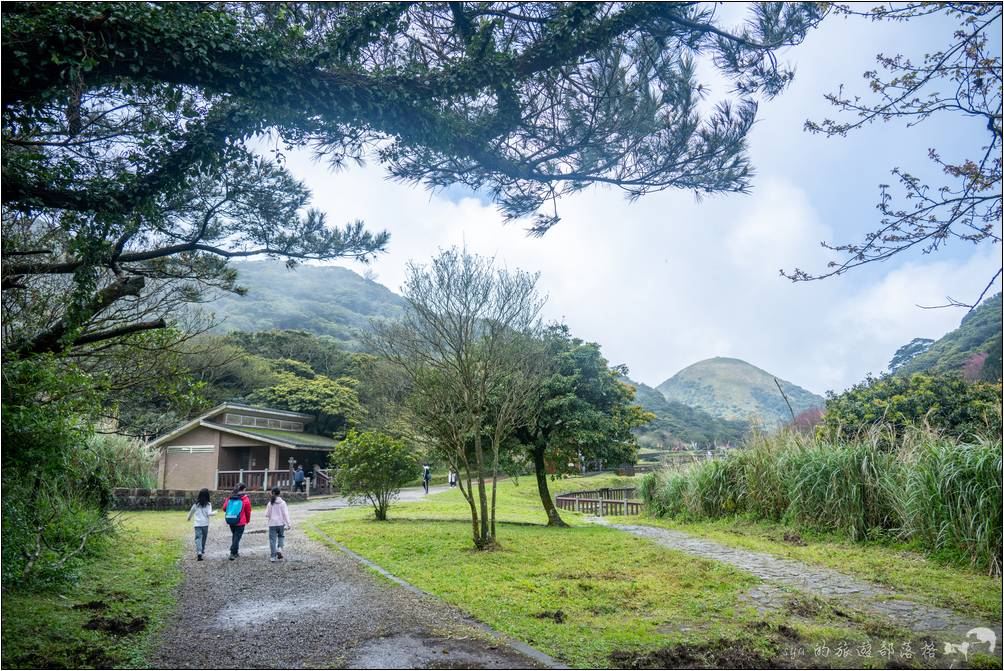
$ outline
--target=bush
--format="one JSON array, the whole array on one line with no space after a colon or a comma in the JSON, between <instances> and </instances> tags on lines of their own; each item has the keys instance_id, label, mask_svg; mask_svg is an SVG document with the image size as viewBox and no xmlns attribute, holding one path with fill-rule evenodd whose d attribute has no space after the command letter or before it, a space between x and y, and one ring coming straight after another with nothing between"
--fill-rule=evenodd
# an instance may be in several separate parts
<instances>
[{"instance_id":1,"label":"bush","mask_svg":"<svg viewBox=\"0 0 1004 671\"><path fill-rule=\"evenodd\" d=\"M822 423L817 429L817 435L833 438L863 434L880 425L892 431L891 436L899 438L911 427L926 427L950 436L970 440L979 435L1000 435L1002 430L1001 413L1002 394L1001 385L984 382L968 382L957 376L915 374L908 377L896 375L868 379L840 395L828 397Z\"/></svg>"},{"instance_id":2,"label":"bush","mask_svg":"<svg viewBox=\"0 0 1004 671\"><path fill-rule=\"evenodd\" d=\"M353 500L367 500L374 506L376 520L387 520L387 508L403 486L413 478L418 469L418 461L402 441L378 432L357 432L352 429L330 456L331 466L336 469L335 482L343 494Z\"/></svg>"},{"instance_id":3,"label":"bush","mask_svg":"<svg viewBox=\"0 0 1004 671\"><path fill-rule=\"evenodd\" d=\"M104 486L108 488L119 487L156 489L156 479L157 457L156 452L148 448L145 443L137 439L115 434L95 434L87 443Z\"/></svg>"},{"instance_id":4,"label":"bush","mask_svg":"<svg viewBox=\"0 0 1004 671\"><path fill-rule=\"evenodd\" d=\"M787 522L815 529L834 532L857 541L876 536L891 536L914 542L929 553L966 561L997 575L1001 572L1002 521L1002 443L999 437L968 442L917 429L908 430L897 439L895 429L877 427L851 440L830 440L789 431L752 437L745 447L715 461L696 464L687 471L649 474L640 489L650 515L702 519L743 515L756 519Z\"/></svg>"}]
</instances>

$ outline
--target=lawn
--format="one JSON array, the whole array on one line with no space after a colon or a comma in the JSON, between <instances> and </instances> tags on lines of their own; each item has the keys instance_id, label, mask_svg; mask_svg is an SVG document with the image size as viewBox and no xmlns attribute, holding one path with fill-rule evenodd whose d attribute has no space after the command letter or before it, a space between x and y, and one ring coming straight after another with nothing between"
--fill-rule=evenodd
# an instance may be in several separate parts
<instances>
[{"instance_id":1,"label":"lawn","mask_svg":"<svg viewBox=\"0 0 1004 671\"><path fill-rule=\"evenodd\" d=\"M99 554L81 568L79 581L50 591L5 590L2 602L2 667L8 668L142 668L155 640L155 634L174 606L173 590L182 576L177 561L183 550L183 531L187 524L183 512L138 512L126 514L120 531Z\"/></svg>"},{"instance_id":2,"label":"lawn","mask_svg":"<svg viewBox=\"0 0 1004 671\"><path fill-rule=\"evenodd\" d=\"M997 622L1002 620L1002 583L1000 579L955 566L946 565L915 551L908 546L887 542L856 543L839 538L831 534L815 533L775 523L751 521L739 518L690 523L640 516L619 518L626 523L644 524L677 530L714 540L726 545L757 551L834 569L883 586L914 600L952 609L963 613Z\"/></svg>"},{"instance_id":3,"label":"lawn","mask_svg":"<svg viewBox=\"0 0 1004 671\"><path fill-rule=\"evenodd\" d=\"M803 645L828 638L862 641L871 622L836 618L824 607L794 623L787 612L761 615L741 597L760 581L751 575L732 567L667 549L625 533L587 523L580 514L562 513L572 528L552 530L539 524L544 520L533 478L499 483L499 551L473 552L467 505L458 491L449 491L421 502L393 505L388 522L375 522L367 509L343 509L314 519L320 530L402 578L460 608L494 628L519 639L573 666L765 666L777 662L794 640ZM601 477L552 482L552 493L631 483L631 478Z\"/></svg>"}]
</instances>

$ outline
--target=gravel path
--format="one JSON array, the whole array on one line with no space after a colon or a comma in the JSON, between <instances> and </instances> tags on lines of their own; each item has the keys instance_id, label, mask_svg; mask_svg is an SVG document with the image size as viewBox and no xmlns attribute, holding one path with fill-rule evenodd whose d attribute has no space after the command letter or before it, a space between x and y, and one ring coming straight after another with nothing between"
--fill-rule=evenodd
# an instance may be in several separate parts
<instances>
[{"instance_id":1,"label":"gravel path","mask_svg":"<svg viewBox=\"0 0 1004 671\"><path fill-rule=\"evenodd\" d=\"M241 544L240 558L232 562L227 559L231 533L217 513L210 529L206 561L197 562L190 550L181 562L185 576L179 593L177 610L163 630L161 646L151 662L155 668L298 668L309 667L380 668L536 668L541 665L486 634L479 624L438 599L409 591L372 574L347 555L332 550L306 537L303 523L318 512L348 506L344 499L328 498L290 506L294 529L286 533L286 561L269 563L268 533L264 526L264 508L255 509ZM402 500L417 500L423 493L421 489L402 492Z\"/></svg>"},{"instance_id":2,"label":"gravel path","mask_svg":"<svg viewBox=\"0 0 1004 671\"><path fill-rule=\"evenodd\" d=\"M778 558L767 554L734 548L681 532L641 525L617 524L602 518L591 518L591 521L647 538L662 546L704 558L729 564L744 570L764 580L766 584L754 588L745 596L763 611L781 609L787 601L787 594L772 585L794 588L804 593L842 602L851 607L887 618L898 626L918 632L941 633L964 638L969 631L975 628L988 628L995 632L997 641L1001 642L1001 622L990 623L963 616L949 610L896 597L895 592L830 569L808 565L798 561ZM999 644L994 653L1000 654Z\"/></svg>"}]
</instances>

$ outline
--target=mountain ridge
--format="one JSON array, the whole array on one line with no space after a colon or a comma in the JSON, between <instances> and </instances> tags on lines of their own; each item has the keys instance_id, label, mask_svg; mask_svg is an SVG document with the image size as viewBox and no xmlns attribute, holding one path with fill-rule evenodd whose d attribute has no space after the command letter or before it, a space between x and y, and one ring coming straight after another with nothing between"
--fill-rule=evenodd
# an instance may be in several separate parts
<instances>
[{"instance_id":1,"label":"mountain ridge","mask_svg":"<svg viewBox=\"0 0 1004 671\"><path fill-rule=\"evenodd\" d=\"M725 420L761 422L766 427L773 428L790 421L792 412L796 415L806 410L826 405L824 398L741 359L730 357L712 357L687 366L655 388L668 400L679 402ZM791 411L776 387L779 383L791 405Z\"/></svg>"}]
</instances>

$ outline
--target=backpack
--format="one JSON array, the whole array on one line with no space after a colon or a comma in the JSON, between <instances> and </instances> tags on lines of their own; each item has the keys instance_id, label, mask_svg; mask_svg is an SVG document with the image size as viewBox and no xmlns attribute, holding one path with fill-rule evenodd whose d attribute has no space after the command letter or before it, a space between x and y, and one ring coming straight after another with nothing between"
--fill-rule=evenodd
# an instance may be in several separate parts
<instances>
[{"instance_id":1,"label":"backpack","mask_svg":"<svg viewBox=\"0 0 1004 671\"><path fill-rule=\"evenodd\" d=\"M225 507L225 522L229 525L237 525L240 521L243 505L243 500L240 498L229 497Z\"/></svg>"}]
</instances>

